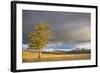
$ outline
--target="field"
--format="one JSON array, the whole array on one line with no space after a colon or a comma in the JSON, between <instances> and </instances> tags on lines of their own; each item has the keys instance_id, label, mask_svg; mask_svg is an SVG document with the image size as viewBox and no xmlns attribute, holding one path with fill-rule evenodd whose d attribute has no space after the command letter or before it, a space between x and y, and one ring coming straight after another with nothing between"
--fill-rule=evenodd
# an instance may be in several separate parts
<instances>
[{"instance_id":1,"label":"field","mask_svg":"<svg viewBox=\"0 0 100 73\"><path fill-rule=\"evenodd\" d=\"M92 58L91 57L90 53L71 53L57 52L42 52L41 57L42 58L38 58L38 53L37 52L27 51L23 51L22 58L24 63L25 62L38 62L51 61L62 61L67 60L65 61L70 60L84 60Z\"/></svg>"}]
</instances>

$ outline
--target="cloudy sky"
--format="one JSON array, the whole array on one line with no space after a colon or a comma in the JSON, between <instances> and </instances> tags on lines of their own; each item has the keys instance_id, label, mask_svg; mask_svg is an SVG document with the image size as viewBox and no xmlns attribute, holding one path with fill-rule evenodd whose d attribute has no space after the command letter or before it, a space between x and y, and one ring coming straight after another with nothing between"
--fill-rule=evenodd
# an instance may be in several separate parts
<instances>
[{"instance_id":1,"label":"cloudy sky","mask_svg":"<svg viewBox=\"0 0 100 73\"><path fill-rule=\"evenodd\" d=\"M53 12L49 11L43 11L27 10L23 10L23 18L22 16L23 22L23 44L29 43L28 42L28 35L32 30L33 32L33 28L32 27L38 23L41 22L47 22L51 28L51 29L54 33L52 37L52 41L55 42L65 42L69 43L67 42L76 43L81 43L90 42L90 31L91 33L90 25L91 27L90 23L91 25L90 21L91 23L90 18L91 18L90 15L91 17L90 13L83 13L67 12L57 12L51 11Z\"/></svg>"}]
</instances>

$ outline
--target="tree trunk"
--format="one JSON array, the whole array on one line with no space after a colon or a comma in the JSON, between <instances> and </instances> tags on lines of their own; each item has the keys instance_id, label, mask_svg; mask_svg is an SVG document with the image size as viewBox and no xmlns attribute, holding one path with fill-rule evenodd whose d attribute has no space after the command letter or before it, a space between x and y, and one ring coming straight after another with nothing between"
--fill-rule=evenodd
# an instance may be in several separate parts
<instances>
[{"instance_id":1,"label":"tree trunk","mask_svg":"<svg viewBox=\"0 0 100 73\"><path fill-rule=\"evenodd\" d=\"M41 56L41 50L39 50L39 56L38 56L40 60Z\"/></svg>"}]
</instances>

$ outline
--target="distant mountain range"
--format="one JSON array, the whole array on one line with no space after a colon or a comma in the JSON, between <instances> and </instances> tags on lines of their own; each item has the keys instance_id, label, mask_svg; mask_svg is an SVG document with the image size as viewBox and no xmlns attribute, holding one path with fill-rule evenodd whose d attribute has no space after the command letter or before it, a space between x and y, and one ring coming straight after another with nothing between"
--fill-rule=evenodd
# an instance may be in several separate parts
<instances>
[{"instance_id":1,"label":"distant mountain range","mask_svg":"<svg viewBox=\"0 0 100 73\"><path fill-rule=\"evenodd\" d=\"M47 52L58 51L71 51L75 50L74 51L76 50L89 49L91 48L89 46L91 45L84 43L86 44L82 44L78 45L80 44L75 45L75 44L61 43L54 43L52 44L47 44L43 50L43 52ZM22 46L23 50L26 50L30 47L26 44L23 44L23 48ZM34 52L34 49L33 50Z\"/></svg>"}]
</instances>

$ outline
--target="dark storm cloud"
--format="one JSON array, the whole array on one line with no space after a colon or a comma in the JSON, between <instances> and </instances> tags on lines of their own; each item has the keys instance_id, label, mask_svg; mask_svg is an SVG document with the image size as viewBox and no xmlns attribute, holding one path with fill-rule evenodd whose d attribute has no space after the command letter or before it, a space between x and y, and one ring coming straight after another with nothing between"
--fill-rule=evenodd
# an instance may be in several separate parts
<instances>
[{"instance_id":1,"label":"dark storm cloud","mask_svg":"<svg viewBox=\"0 0 100 73\"><path fill-rule=\"evenodd\" d=\"M36 24L40 22L47 22L51 28L51 29L54 33L53 37L52 35L53 39L51 40L55 41L60 42L60 41L67 42L89 42L90 40L90 14L88 13L83 13L67 12L59 12L43 11L39 11L27 10L23 10L23 43L28 43L28 36L29 32L33 31L33 28L32 27Z\"/></svg>"}]
</instances>

